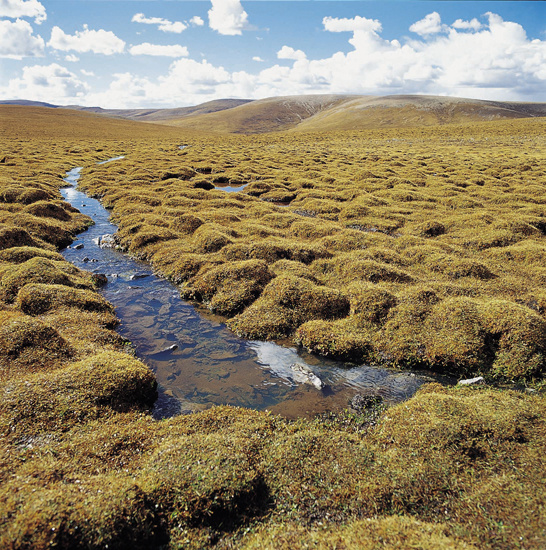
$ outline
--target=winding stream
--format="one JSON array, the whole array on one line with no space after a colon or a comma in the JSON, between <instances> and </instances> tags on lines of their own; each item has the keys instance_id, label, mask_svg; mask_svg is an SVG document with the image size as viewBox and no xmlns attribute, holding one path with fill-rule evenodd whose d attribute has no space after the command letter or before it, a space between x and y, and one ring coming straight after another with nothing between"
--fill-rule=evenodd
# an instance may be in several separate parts
<instances>
[{"instance_id":1,"label":"winding stream","mask_svg":"<svg viewBox=\"0 0 546 550\"><path fill-rule=\"evenodd\" d=\"M80 235L73 245L61 251L66 259L81 268L106 274L109 282L101 289L101 294L114 305L121 324L118 332L133 343L137 356L152 368L159 384L159 397L153 413L158 418L197 411L221 404L268 410L288 417L309 416L326 411L344 409L354 394L376 392L392 403L407 399L432 375L343 363L319 357L271 342L248 341L237 337L204 308L198 308L181 300L176 285L156 276L149 265L113 249L101 249L97 243L101 236L115 233L117 227L109 222L109 212L98 202L75 188L82 168L75 168L66 174L67 187L61 190L65 200L95 221L95 225ZM324 384L322 389L313 386L300 371L291 367L295 362L317 375Z\"/></svg>"}]
</instances>

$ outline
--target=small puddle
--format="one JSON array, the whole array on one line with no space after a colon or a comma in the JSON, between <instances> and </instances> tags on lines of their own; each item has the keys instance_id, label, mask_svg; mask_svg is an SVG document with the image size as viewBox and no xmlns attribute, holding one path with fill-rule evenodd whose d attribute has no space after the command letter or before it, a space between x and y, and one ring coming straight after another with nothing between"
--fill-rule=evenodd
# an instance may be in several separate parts
<instances>
[{"instance_id":1,"label":"small puddle","mask_svg":"<svg viewBox=\"0 0 546 550\"><path fill-rule=\"evenodd\" d=\"M394 403L411 397L422 383L432 380L427 373L413 373L344 363L319 357L271 342L248 341L237 337L212 315L199 313L198 308L181 300L177 287L168 281L154 275L149 265L113 249L101 249L97 244L101 236L115 233L117 227L109 222L110 214L99 202L75 188L82 168L75 168L66 174L67 187L61 190L66 201L93 219L96 224L81 234L72 246L61 251L66 259L81 268L107 275L108 282L99 292L114 305L121 324L118 332L133 343L137 356L152 368L159 384L160 395L153 412L157 418L192 412L223 404L271 411L291 418L344 409L355 393L372 391L381 394L387 402ZM290 368L296 362L319 377L325 386L319 389L307 382L301 372ZM83 248L75 249L79 243Z\"/></svg>"},{"instance_id":2,"label":"small puddle","mask_svg":"<svg viewBox=\"0 0 546 550\"><path fill-rule=\"evenodd\" d=\"M215 189L221 190L227 192L239 192L245 189L245 187L249 184L245 184L238 186L232 186L228 183L229 184L214 183L215 187Z\"/></svg>"}]
</instances>

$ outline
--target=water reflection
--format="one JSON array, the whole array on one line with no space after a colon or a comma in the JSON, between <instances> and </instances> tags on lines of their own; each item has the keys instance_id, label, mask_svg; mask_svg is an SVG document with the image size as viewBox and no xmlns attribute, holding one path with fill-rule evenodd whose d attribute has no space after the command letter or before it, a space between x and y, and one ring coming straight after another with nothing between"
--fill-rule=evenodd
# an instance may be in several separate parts
<instances>
[{"instance_id":1,"label":"water reflection","mask_svg":"<svg viewBox=\"0 0 546 550\"><path fill-rule=\"evenodd\" d=\"M125 156L119 156L117 157L111 158L97 163L98 165L102 165L110 162L120 160L125 158Z\"/></svg>"},{"instance_id":2,"label":"water reflection","mask_svg":"<svg viewBox=\"0 0 546 550\"><path fill-rule=\"evenodd\" d=\"M245 184L238 186L233 186L228 183L224 184L220 183L214 183L215 187L215 189L221 190L227 192L239 192L243 190L249 184Z\"/></svg>"}]
</instances>

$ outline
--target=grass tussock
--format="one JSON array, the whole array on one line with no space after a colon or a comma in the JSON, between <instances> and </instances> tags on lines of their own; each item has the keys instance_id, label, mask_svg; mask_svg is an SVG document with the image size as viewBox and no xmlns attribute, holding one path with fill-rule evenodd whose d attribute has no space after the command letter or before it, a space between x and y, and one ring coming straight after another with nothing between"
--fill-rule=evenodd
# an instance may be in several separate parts
<instances>
[{"instance_id":1,"label":"grass tussock","mask_svg":"<svg viewBox=\"0 0 546 550\"><path fill-rule=\"evenodd\" d=\"M92 276L80 271L68 262L52 260L41 257L34 257L15 266L3 273L2 279L0 281L0 299L9 303L14 301L20 289L29 284L34 283L40 283L52 285L62 285L75 288L84 289L93 289Z\"/></svg>"},{"instance_id":2,"label":"grass tussock","mask_svg":"<svg viewBox=\"0 0 546 550\"><path fill-rule=\"evenodd\" d=\"M339 291L316 285L307 279L286 275L280 275L271 281L265 288L260 298L242 313L229 322L228 326L238 334L248 338L259 339L268 339L288 336L300 325L307 321L314 319L331 319L345 316L349 311L349 300Z\"/></svg>"},{"instance_id":3,"label":"grass tussock","mask_svg":"<svg viewBox=\"0 0 546 550\"><path fill-rule=\"evenodd\" d=\"M182 290L182 297L204 301L212 311L228 317L232 316L240 312L254 301L262 292L264 288L274 276L269 269L266 263L262 260L248 260L237 262L232 262L209 269L190 280Z\"/></svg>"}]
</instances>

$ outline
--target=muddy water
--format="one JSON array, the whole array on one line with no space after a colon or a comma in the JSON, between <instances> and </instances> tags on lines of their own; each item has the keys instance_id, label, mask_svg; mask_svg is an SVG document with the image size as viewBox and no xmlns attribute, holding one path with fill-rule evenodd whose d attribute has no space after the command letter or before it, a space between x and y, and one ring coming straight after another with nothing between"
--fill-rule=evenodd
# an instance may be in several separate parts
<instances>
[{"instance_id":1,"label":"muddy water","mask_svg":"<svg viewBox=\"0 0 546 550\"><path fill-rule=\"evenodd\" d=\"M87 196L75 188L81 169L77 168L68 173L65 180L68 185L62 191L65 200L93 219L96 224L79 236L72 246L62 251L65 258L79 267L107 275L108 282L101 291L102 295L114 305L121 322L120 333L133 343L137 356L154 370L160 389L160 395L154 411L157 418L195 411L222 404L269 410L289 417L310 416L324 411L344 409L355 394L374 391L382 395L387 402L396 402L410 397L424 381L431 379L421 373L401 372L362 365L346 364L321 358L270 342L247 341L237 337L218 319L181 300L176 286L154 275L150 266L116 250L100 248L97 243L98 237L116 232L116 227L109 222L109 213L98 201ZM303 364L322 380L324 387L319 390L289 366L295 363Z\"/></svg>"}]
</instances>

